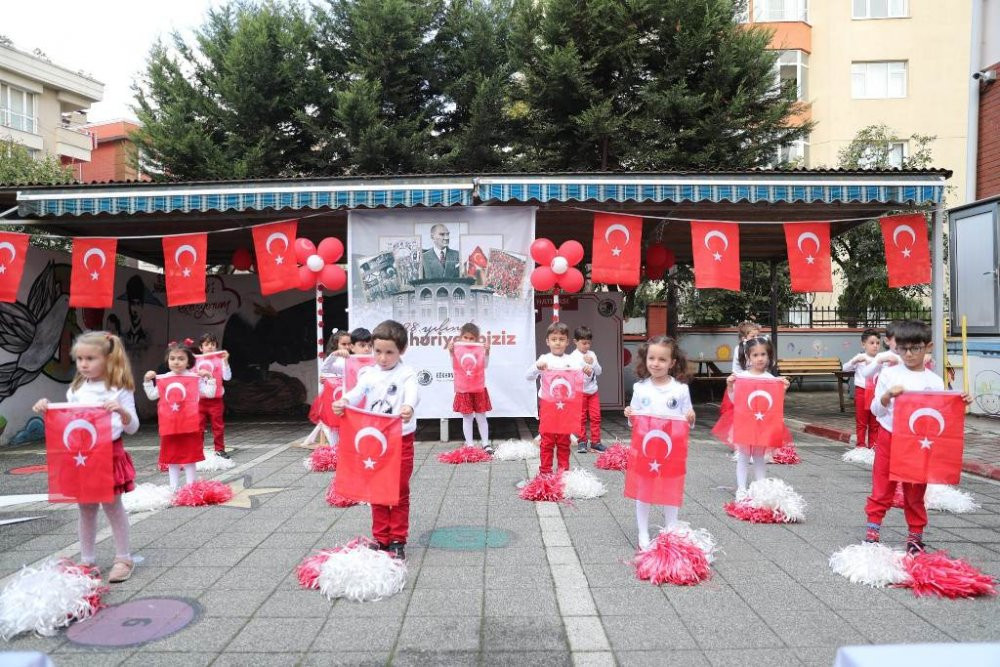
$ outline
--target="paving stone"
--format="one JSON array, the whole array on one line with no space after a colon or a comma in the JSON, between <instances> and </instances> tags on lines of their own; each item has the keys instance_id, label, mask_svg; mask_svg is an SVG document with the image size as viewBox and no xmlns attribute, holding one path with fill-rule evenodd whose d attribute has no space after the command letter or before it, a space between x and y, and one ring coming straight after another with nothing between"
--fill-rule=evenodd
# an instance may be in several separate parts
<instances>
[{"instance_id":1,"label":"paving stone","mask_svg":"<svg viewBox=\"0 0 1000 667\"><path fill-rule=\"evenodd\" d=\"M624 616L602 617L602 622L612 648L616 653L620 651L641 651L671 649L695 649L699 648L694 638L674 612L665 612L655 616Z\"/></svg>"},{"instance_id":2,"label":"paving stone","mask_svg":"<svg viewBox=\"0 0 1000 667\"><path fill-rule=\"evenodd\" d=\"M482 616L483 604L483 590L479 587L472 589L442 589L422 588L414 589L406 615L415 617L426 616Z\"/></svg>"},{"instance_id":3,"label":"paving stone","mask_svg":"<svg viewBox=\"0 0 1000 667\"><path fill-rule=\"evenodd\" d=\"M407 617L402 627L397 646L398 651L432 651L446 648L451 651L478 651L480 636L480 617L454 616L442 616L438 617Z\"/></svg>"},{"instance_id":4,"label":"paving stone","mask_svg":"<svg viewBox=\"0 0 1000 667\"><path fill-rule=\"evenodd\" d=\"M317 618L300 618L295 619L283 618L255 618L250 620L233 639L227 647L227 652L256 652L265 653L270 652L293 653L307 650L323 626L325 620Z\"/></svg>"}]
</instances>

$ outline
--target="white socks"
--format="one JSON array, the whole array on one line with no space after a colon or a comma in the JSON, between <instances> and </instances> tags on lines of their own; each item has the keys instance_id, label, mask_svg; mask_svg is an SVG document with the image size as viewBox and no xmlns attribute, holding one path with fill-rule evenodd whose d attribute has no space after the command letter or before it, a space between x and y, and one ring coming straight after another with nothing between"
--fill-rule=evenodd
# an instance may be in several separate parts
<instances>
[{"instance_id":1,"label":"white socks","mask_svg":"<svg viewBox=\"0 0 1000 667\"><path fill-rule=\"evenodd\" d=\"M474 434L473 419L475 419L475 424L478 425L480 436L482 440L483 447L487 446L489 442L488 422L485 413L472 413L474 414L463 415L463 433L466 446L473 446Z\"/></svg>"},{"instance_id":2,"label":"white socks","mask_svg":"<svg viewBox=\"0 0 1000 667\"><path fill-rule=\"evenodd\" d=\"M648 527L649 518L650 504L636 500L636 515L638 534L639 549L646 549L650 545L649 526ZM664 520L663 527L668 528L677 521L679 510L678 506L663 506Z\"/></svg>"},{"instance_id":3,"label":"white socks","mask_svg":"<svg viewBox=\"0 0 1000 667\"><path fill-rule=\"evenodd\" d=\"M120 495L112 502L102 504L106 516L111 526L117 558L130 559L130 538L128 517ZM81 556L81 564L93 565L96 561L96 543L98 504L80 504L79 532Z\"/></svg>"},{"instance_id":4,"label":"white socks","mask_svg":"<svg viewBox=\"0 0 1000 667\"><path fill-rule=\"evenodd\" d=\"M196 463L189 463L183 464L185 475L187 485L188 484L193 483L196 479Z\"/></svg>"},{"instance_id":5,"label":"white socks","mask_svg":"<svg viewBox=\"0 0 1000 667\"><path fill-rule=\"evenodd\" d=\"M751 448L753 450L742 448L737 451L737 491L747 491L747 480L751 454L753 458L753 464L755 482L765 479L767 461L765 448Z\"/></svg>"},{"instance_id":6,"label":"white socks","mask_svg":"<svg viewBox=\"0 0 1000 667\"><path fill-rule=\"evenodd\" d=\"M463 423L463 433L466 446L472 446L474 433L473 420L473 414L462 415Z\"/></svg>"},{"instance_id":7,"label":"white socks","mask_svg":"<svg viewBox=\"0 0 1000 667\"><path fill-rule=\"evenodd\" d=\"M196 481L196 463L188 463L186 464L168 464L168 476L170 489L176 491L178 487L180 479L180 471L183 466L185 475L186 485Z\"/></svg>"}]
</instances>

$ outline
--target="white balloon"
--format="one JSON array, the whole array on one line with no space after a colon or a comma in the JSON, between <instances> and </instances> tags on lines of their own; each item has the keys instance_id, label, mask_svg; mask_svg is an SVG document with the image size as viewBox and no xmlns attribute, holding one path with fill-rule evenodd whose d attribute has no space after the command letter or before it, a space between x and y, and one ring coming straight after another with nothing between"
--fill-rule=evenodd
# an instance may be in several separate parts
<instances>
[{"instance_id":1,"label":"white balloon","mask_svg":"<svg viewBox=\"0 0 1000 667\"><path fill-rule=\"evenodd\" d=\"M318 272L322 270L324 266L324 261L322 257L317 254L313 254L308 257L306 261L306 265L310 270L314 272Z\"/></svg>"},{"instance_id":2,"label":"white balloon","mask_svg":"<svg viewBox=\"0 0 1000 667\"><path fill-rule=\"evenodd\" d=\"M551 268L554 273L561 275L566 273L569 267L568 262L565 257L560 256L556 256L551 263Z\"/></svg>"}]
</instances>

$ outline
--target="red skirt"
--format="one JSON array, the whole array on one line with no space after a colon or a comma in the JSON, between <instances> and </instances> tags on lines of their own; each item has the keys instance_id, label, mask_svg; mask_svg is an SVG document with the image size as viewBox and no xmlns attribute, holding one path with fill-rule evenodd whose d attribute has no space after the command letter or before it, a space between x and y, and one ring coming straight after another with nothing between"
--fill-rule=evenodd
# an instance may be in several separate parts
<instances>
[{"instance_id":1,"label":"red skirt","mask_svg":"<svg viewBox=\"0 0 1000 667\"><path fill-rule=\"evenodd\" d=\"M455 393L453 404L453 410L464 415L476 413L486 413L491 411L492 407L488 393L488 389L484 388L483 391L474 393Z\"/></svg>"},{"instance_id":2,"label":"red skirt","mask_svg":"<svg viewBox=\"0 0 1000 667\"><path fill-rule=\"evenodd\" d=\"M734 410L731 400L729 403L729 409L723 412L720 408L720 415L718 421L711 431L714 436L732 449L737 450L750 448L747 446L733 443ZM783 429L782 443L765 449L777 449L794 443L791 432L786 425Z\"/></svg>"},{"instance_id":3,"label":"red skirt","mask_svg":"<svg viewBox=\"0 0 1000 667\"><path fill-rule=\"evenodd\" d=\"M159 464L182 464L195 463L204 460L203 433L186 433L171 435L161 435L161 445L159 459Z\"/></svg>"},{"instance_id":4,"label":"red skirt","mask_svg":"<svg viewBox=\"0 0 1000 667\"><path fill-rule=\"evenodd\" d=\"M114 489L114 494L119 495L134 490L135 468L131 457L124 447L122 439L113 440L112 462L112 466Z\"/></svg>"}]
</instances>

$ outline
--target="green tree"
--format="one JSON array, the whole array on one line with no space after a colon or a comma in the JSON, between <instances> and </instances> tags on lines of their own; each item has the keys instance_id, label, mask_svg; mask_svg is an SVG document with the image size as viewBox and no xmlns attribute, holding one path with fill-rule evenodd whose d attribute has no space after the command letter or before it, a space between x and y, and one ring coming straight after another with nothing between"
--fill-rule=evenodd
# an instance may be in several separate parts
<instances>
[{"instance_id":1,"label":"green tree","mask_svg":"<svg viewBox=\"0 0 1000 667\"><path fill-rule=\"evenodd\" d=\"M27 148L9 139L0 139L0 183L11 185L24 184L55 184L70 183L75 180L72 169L67 166L63 166L57 158L50 155L46 155L37 159L33 157Z\"/></svg>"}]
</instances>

